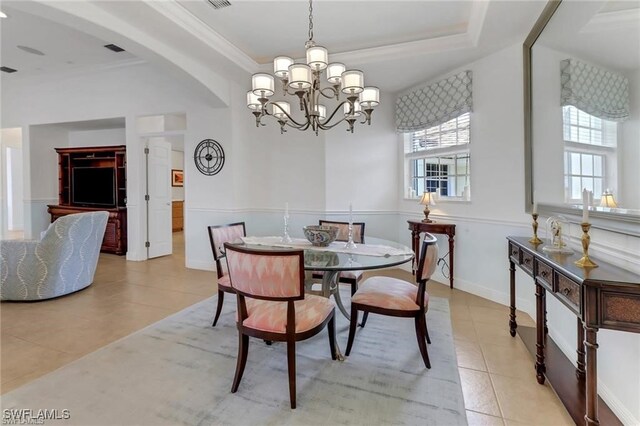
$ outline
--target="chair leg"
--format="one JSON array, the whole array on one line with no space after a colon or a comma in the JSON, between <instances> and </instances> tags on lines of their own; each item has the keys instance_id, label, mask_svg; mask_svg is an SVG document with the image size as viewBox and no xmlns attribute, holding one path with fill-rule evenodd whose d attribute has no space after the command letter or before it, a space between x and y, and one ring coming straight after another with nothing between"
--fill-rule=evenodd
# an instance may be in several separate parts
<instances>
[{"instance_id":1,"label":"chair leg","mask_svg":"<svg viewBox=\"0 0 640 426\"><path fill-rule=\"evenodd\" d=\"M360 324L361 327L364 328L368 318L369 312L365 311L363 314L363 318L361 323Z\"/></svg>"},{"instance_id":2,"label":"chair leg","mask_svg":"<svg viewBox=\"0 0 640 426\"><path fill-rule=\"evenodd\" d=\"M239 341L238 356L236 370L234 380L232 386L231 393L235 393L237 390L241 381L246 364L248 352L249 341L249 337L239 332Z\"/></svg>"},{"instance_id":3,"label":"chair leg","mask_svg":"<svg viewBox=\"0 0 640 426\"><path fill-rule=\"evenodd\" d=\"M424 315L419 315L415 317L415 322L416 334L420 351L426 368L430 369L431 367L430 361L428 355L426 343L426 324Z\"/></svg>"},{"instance_id":4,"label":"chair leg","mask_svg":"<svg viewBox=\"0 0 640 426\"><path fill-rule=\"evenodd\" d=\"M357 281L355 281L351 283L351 297L353 297L358 289L358 285Z\"/></svg>"},{"instance_id":5,"label":"chair leg","mask_svg":"<svg viewBox=\"0 0 640 426\"><path fill-rule=\"evenodd\" d=\"M353 343L357 326L358 315L358 311L352 304L351 311L350 326L347 346L345 354L347 356L349 356ZM365 316L367 313L365 311Z\"/></svg>"},{"instance_id":6,"label":"chair leg","mask_svg":"<svg viewBox=\"0 0 640 426\"><path fill-rule=\"evenodd\" d=\"M287 341L288 375L289 373L289 388L291 408L294 409L296 408L296 377L295 340L292 338Z\"/></svg>"},{"instance_id":7,"label":"chair leg","mask_svg":"<svg viewBox=\"0 0 640 426\"><path fill-rule=\"evenodd\" d=\"M336 348L336 341L335 320L335 310L328 324L328 331L330 347L331 354L332 360L336 360L337 359Z\"/></svg>"},{"instance_id":8,"label":"chair leg","mask_svg":"<svg viewBox=\"0 0 640 426\"><path fill-rule=\"evenodd\" d=\"M216 312L212 325L212 327L215 327L220 316L224 300L224 292L220 290L218 290L218 296Z\"/></svg>"}]
</instances>

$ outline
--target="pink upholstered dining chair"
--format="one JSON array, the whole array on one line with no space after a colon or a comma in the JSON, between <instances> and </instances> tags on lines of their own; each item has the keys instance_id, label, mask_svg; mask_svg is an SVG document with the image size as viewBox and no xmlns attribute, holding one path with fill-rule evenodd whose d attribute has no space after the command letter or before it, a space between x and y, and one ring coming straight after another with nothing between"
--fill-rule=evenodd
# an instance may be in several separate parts
<instances>
[{"instance_id":1,"label":"pink upholstered dining chair","mask_svg":"<svg viewBox=\"0 0 640 426\"><path fill-rule=\"evenodd\" d=\"M340 282L348 284L351 286L351 295L353 296L357 290L358 284L361 280L363 275L362 271L357 270L355 271L346 271L340 272L338 280ZM333 226L339 229L336 241L348 241L348 222L343 222L320 220L318 225ZM356 244L360 243L364 243L365 222L353 222L353 239ZM312 278L321 279L324 273L323 271L313 271Z\"/></svg>"},{"instance_id":2,"label":"pink upholstered dining chair","mask_svg":"<svg viewBox=\"0 0 640 426\"><path fill-rule=\"evenodd\" d=\"M418 285L399 279L388 277L376 276L366 279L352 298L350 326L347 348L345 354L349 355L353 345L356 330L359 310L364 312L362 327L364 327L369 313L374 313L389 316L414 318L416 332L419 348L426 368L431 368L425 341L431 343L429 336L425 317L428 307L429 296L426 290L426 284L434 272L437 263L438 255L437 239L433 235L426 233L422 246L421 254L416 277Z\"/></svg>"},{"instance_id":3,"label":"pink upholstered dining chair","mask_svg":"<svg viewBox=\"0 0 640 426\"><path fill-rule=\"evenodd\" d=\"M224 243L231 287L236 291L238 311L237 324L239 335L239 343L237 364L231 392L235 393L239 386L246 364L248 353L249 337L254 337L269 341L281 341L287 343L287 350L290 402L292 409L296 408L296 365L295 352L296 342L307 339L317 334L327 325L332 359L336 360L335 326L335 302L321 296L305 295L304 284L304 250L267 251L246 248Z\"/></svg>"},{"instance_id":4,"label":"pink upholstered dining chair","mask_svg":"<svg viewBox=\"0 0 640 426\"><path fill-rule=\"evenodd\" d=\"M240 238L246 236L245 223L243 222L214 226L208 226L208 230L211 247L216 265L218 284L218 296L216 312L212 325L215 327L220 316L224 300L224 293L235 293L229 282L229 277L227 271L227 265L224 261L224 243L231 242Z\"/></svg>"}]
</instances>

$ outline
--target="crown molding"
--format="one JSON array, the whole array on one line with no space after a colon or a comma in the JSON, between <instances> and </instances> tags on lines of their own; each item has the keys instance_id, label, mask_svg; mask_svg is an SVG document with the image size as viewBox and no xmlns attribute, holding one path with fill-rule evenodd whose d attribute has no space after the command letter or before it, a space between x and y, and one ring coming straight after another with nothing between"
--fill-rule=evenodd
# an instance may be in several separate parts
<instances>
[{"instance_id":1,"label":"crown molding","mask_svg":"<svg viewBox=\"0 0 640 426\"><path fill-rule=\"evenodd\" d=\"M145 0L145 4L179 26L184 30L214 49L240 67L250 73L254 73L259 68L259 64L237 47L189 11L175 0L160 1L150 0Z\"/></svg>"},{"instance_id":2,"label":"crown molding","mask_svg":"<svg viewBox=\"0 0 640 426\"><path fill-rule=\"evenodd\" d=\"M599 13L593 16L581 30L580 33L594 33L614 30L640 28L640 8L636 8L604 13Z\"/></svg>"},{"instance_id":3,"label":"crown molding","mask_svg":"<svg viewBox=\"0 0 640 426\"><path fill-rule=\"evenodd\" d=\"M473 0L471 4L471 9L466 31L463 33L414 41L332 54L332 59L339 61L347 61L353 64L362 64L451 50L476 47L483 27L490 0ZM211 47L249 73L253 73L261 69L266 64L260 64L229 41L175 0L160 1L144 0L147 5L170 20L183 29Z\"/></svg>"},{"instance_id":4,"label":"crown molding","mask_svg":"<svg viewBox=\"0 0 640 426\"><path fill-rule=\"evenodd\" d=\"M467 33L470 38L471 42L474 47L478 45L480 36L483 28L488 8L489 8L489 0L474 0L471 5L471 11L467 29Z\"/></svg>"}]
</instances>

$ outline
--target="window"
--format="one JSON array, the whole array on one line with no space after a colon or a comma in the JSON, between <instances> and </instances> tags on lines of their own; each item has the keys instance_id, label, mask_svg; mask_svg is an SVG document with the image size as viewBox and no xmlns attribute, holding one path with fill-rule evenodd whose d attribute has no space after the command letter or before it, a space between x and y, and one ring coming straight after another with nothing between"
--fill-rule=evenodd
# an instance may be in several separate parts
<instances>
[{"instance_id":1,"label":"window","mask_svg":"<svg viewBox=\"0 0 640 426\"><path fill-rule=\"evenodd\" d=\"M469 151L470 133L470 113L465 113L440 125L407 134L407 139L405 145L405 157L409 172L409 188L419 195L426 191L438 193L440 197L467 198L470 186L470 155Z\"/></svg>"},{"instance_id":2,"label":"window","mask_svg":"<svg viewBox=\"0 0 640 426\"><path fill-rule=\"evenodd\" d=\"M593 116L573 106L563 106L563 133L565 158L564 165L565 202L570 203L580 202L583 188L592 191L595 199L599 199L604 189L616 186L616 167L617 123Z\"/></svg>"}]
</instances>

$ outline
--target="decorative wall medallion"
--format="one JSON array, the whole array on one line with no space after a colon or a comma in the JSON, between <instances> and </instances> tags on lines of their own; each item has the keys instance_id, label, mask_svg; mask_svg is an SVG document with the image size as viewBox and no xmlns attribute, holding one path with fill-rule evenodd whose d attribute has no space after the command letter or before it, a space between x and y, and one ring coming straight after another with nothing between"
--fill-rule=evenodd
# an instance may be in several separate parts
<instances>
[{"instance_id":1,"label":"decorative wall medallion","mask_svg":"<svg viewBox=\"0 0 640 426\"><path fill-rule=\"evenodd\" d=\"M215 175L221 171L225 162L225 155L222 146L216 141L212 139L203 139L196 147L194 153L194 158L195 164L198 170L205 175L210 176Z\"/></svg>"}]
</instances>

